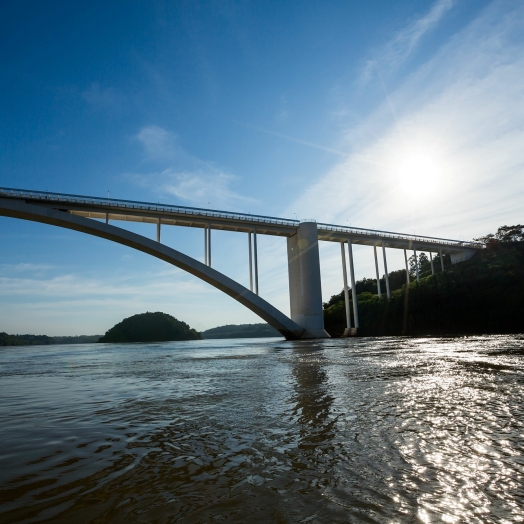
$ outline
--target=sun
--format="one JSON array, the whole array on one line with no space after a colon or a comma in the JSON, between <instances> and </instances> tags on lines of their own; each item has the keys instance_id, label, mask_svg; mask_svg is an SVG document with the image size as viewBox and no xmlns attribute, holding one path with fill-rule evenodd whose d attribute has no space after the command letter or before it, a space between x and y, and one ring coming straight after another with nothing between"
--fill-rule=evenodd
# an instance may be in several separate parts
<instances>
[{"instance_id":1,"label":"sun","mask_svg":"<svg viewBox=\"0 0 524 524\"><path fill-rule=\"evenodd\" d=\"M444 169L444 164L441 157L433 150L429 148L423 148L417 147L403 152L403 154L399 155L394 163L393 170L393 182L397 187L400 193L408 197L426 198L432 195L441 189Z\"/></svg>"}]
</instances>

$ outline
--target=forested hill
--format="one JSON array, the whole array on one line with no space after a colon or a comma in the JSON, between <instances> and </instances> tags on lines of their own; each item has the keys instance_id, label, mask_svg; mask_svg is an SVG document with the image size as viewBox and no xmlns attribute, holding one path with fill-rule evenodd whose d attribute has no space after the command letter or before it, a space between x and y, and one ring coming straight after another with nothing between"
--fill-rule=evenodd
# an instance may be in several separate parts
<instances>
[{"instance_id":1,"label":"forested hill","mask_svg":"<svg viewBox=\"0 0 524 524\"><path fill-rule=\"evenodd\" d=\"M364 336L423 335L449 335L515 333L524 332L524 226L502 226L495 234L476 239L485 243L486 249L478 252L471 260L454 265L445 257L445 269L443 273L438 255L434 261L435 275L431 274L430 262L424 254L419 256L420 272L420 283L416 282L414 257L410 259L411 284L406 287L406 270L389 273L392 292L390 301L385 297L385 282L382 278L382 297L378 299L376 279L364 279L356 283L360 327L357 334ZM343 293L332 297L324 306L325 329L333 336L341 336L345 327L345 307Z\"/></svg>"},{"instance_id":2,"label":"forested hill","mask_svg":"<svg viewBox=\"0 0 524 524\"><path fill-rule=\"evenodd\" d=\"M283 336L279 332L269 325L262 323L257 324L227 325L210 329L202 332L203 339L216 339L239 338L279 337Z\"/></svg>"},{"instance_id":3,"label":"forested hill","mask_svg":"<svg viewBox=\"0 0 524 524\"><path fill-rule=\"evenodd\" d=\"M106 343L150 342L197 340L202 338L200 334L184 322L179 320L168 314L160 312L147 312L129 317L120 322L107 331L105 335L99 339L99 342Z\"/></svg>"}]
</instances>

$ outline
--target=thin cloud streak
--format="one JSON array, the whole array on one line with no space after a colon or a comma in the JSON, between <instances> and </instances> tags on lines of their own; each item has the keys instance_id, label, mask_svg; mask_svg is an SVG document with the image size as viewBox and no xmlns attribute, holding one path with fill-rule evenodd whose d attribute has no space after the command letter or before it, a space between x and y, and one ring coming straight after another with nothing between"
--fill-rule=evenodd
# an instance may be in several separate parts
<instances>
[{"instance_id":1,"label":"thin cloud streak","mask_svg":"<svg viewBox=\"0 0 524 524\"><path fill-rule=\"evenodd\" d=\"M324 151L335 154L340 156L347 157L348 153L335 149L327 147L307 141L294 137L284 134L272 131L256 126L244 123L238 122L242 125L246 127L263 133L272 136L303 145L316 149Z\"/></svg>"},{"instance_id":2,"label":"thin cloud streak","mask_svg":"<svg viewBox=\"0 0 524 524\"><path fill-rule=\"evenodd\" d=\"M452 0L438 0L426 15L419 18L407 26L402 30L387 44L378 51L375 52L375 56L368 61L361 75L359 83L364 86L370 82L377 73L381 77L387 71L391 73L400 67L410 56L422 38L439 24L445 15L453 6Z\"/></svg>"}]
</instances>

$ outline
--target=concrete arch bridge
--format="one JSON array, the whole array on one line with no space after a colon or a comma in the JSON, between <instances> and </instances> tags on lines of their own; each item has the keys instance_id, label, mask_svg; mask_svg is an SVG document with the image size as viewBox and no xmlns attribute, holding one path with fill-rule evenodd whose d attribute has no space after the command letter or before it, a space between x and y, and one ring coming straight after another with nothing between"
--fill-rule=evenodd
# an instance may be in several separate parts
<instances>
[{"instance_id":1,"label":"concrete arch bridge","mask_svg":"<svg viewBox=\"0 0 524 524\"><path fill-rule=\"evenodd\" d=\"M318 241L340 242L346 305L347 334L354 334L359 326L355 284L352 244L363 244L373 247L379 296L381 294L377 252L377 247L381 248L385 271L386 295L390 297L386 252L386 248L403 249L407 267L407 250L429 251L433 271L433 253L439 253L441 262L443 253L450 254L453 263L469 259L482 245L475 243L318 223L313 220L303 221L170 205L7 188L0 188L0 216L22 219L61 227L92 235L125 245L165 261L190 273L227 294L251 310L276 329L287 339L330 337L324 329ZM291 319L258 295L258 268L257 235L287 236L287 246ZM250 289L212 268L211 230L222 230L248 233ZM204 232L204 263L161 243L161 226L179 226L201 228ZM156 241L114 225L117 221L125 221L149 223L156 227ZM346 245L353 298L353 327L351 321L346 258Z\"/></svg>"}]
</instances>

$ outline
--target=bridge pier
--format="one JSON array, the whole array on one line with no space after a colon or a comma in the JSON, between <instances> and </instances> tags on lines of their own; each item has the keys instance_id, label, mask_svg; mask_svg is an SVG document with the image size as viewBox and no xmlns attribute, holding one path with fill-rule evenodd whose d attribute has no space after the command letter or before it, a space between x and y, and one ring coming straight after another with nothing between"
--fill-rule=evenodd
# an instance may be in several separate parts
<instances>
[{"instance_id":1,"label":"bridge pier","mask_svg":"<svg viewBox=\"0 0 524 524\"><path fill-rule=\"evenodd\" d=\"M375 266L376 272L377 288L377 292L379 299L381 296L381 286L380 279L378 262L377 253L377 249L376 245L374 247L373 245L374 252Z\"/></svg>"},{"instance_id":2,"label":"bridge pier","mask_svg":"<svg viewBox=\"0 0 524 524\"><path fill-rule=\"evenodd\" d=\"M410 283L410 276L408 264L407 252L405 248L404 251L405 266L406 274L406 283L408 287Z\"/></svg>"},{"instance_id":3,"label":"bridge pier","mask_svg":"<svg viewBox=\"0 0 524 524\"><path fill-rule=\"evenodd\" d=\"M287 242L288 260L290 301L291 319L305 330L300 338L325 338L330 336L324 329L324 324L322 300L317 223L313 221L304 221L299 224L296 234L288 238Z\"/></svg>"},{"instance_id":4,"label":"bridge pier","mask_svg":"<svg viewBox=\"0 0 524 524\"><path fill-rule=\"evenodd\" d=\"M358 308L356 286L354 272L354 267L352 247L352 241L350 238L348 241L348 249L350 268L350 274L352 289L352 296L354 319L355 329L359 328Z\"/></svg>"},{"instance_id":5,"label":"bridge pier","mask_svg":"<svg viewBox=\"0 0 524 524\"><path fill-rule=\"evenodd\" d=\"M465 251L454 253L450 253L451 263L452 264L454 264L468 260L474 255L475 251L471 250L467 250L469 251Z\"/></svg>"},{"instance_id":6,"label":"bridge pier","mask_svg":"<svg viewBox=\"0 0 524 524\"><path fill-rule=\"evenodd\" d=\"M414 245L413 248L413 254L415 257L415 271L417 275L417 282L420 282L420 276L418 270L418 262L417 253L417 249Z\"/></svg>"},{"instance_id":7,"label":"bridge pier","mask_svg":"<svg viewBox=\"0 0 524 524\"><path fill-rule=\"evenodd\" d=\"M386 290L387 298L390 299L391 297L390 286L388 273L387 262L385 247L385 245L383 241L382 242L382 248L383 254L384 268L385 274Z\"/></svg>"},{"instance_id":8,"label":"bridge pier","mask_svg":"<svg viewBox=\"0 0 524 524\"><path fill-rule=\"evenodd\" d=\"M344 242L341 242L341 253L343 273L344 293L345 306L346 314L346 329L343 336L345 336L351 333L351 317L350 308L348 287L347 274L347 268L346 263Z\"/></svg>"}]
</instances>

